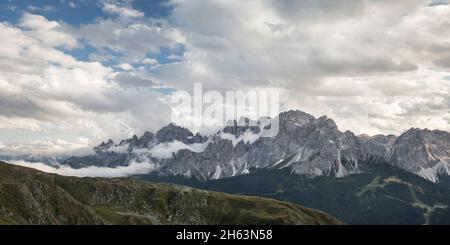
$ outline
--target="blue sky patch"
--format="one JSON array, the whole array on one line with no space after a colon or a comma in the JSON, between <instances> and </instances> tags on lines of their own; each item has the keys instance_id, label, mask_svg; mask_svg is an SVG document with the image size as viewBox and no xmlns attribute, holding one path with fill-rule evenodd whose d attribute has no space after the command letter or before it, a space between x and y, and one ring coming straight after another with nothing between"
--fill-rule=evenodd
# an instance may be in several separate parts
<instances>
[{"instance_id":1,"label":"blue sky patch","mask_svg":"<svg viewBox=\"0 0 450 245\"><path fill-rule=\"evenodd\" d=\"M166 64L175 63L181 61L182 57L186 50L185 45L179 43L172 47L161 47L158 53L154 54L149 53L148 57L157 60L159 64Z\"/></svg>"},{"instance_id":2,"label":"blue sky patch","mask_svg":"<svg viewBox=\"0 0 450 245\"><path fill-rule=\"evenodd\" d=\"M176 89L169 87L159 87L157 88L152 88L151 90L162 94L165 95L170 95L177 91Z\"/></svg>"}]
</instances>

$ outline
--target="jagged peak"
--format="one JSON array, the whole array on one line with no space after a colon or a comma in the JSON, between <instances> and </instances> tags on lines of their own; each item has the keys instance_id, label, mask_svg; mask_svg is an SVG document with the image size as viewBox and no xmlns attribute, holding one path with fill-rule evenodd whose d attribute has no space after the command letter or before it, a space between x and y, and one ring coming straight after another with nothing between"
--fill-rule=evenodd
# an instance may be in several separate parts
<instances>
[{"instance_id":1,"label":"jagged peak","mask_svg":"<svg viewBox=\"0 0 450 245\"><path fill-rule=\"evenodd\" d=\"M442 130L438 130L438 129L431 130L427 128L422 128L424 129L418 128L413 127L403 133L404 134L420 133L421 134L445 134L449 135L450 133L450 132Z\"/></svg>"},{"instance_id":2,"label":"jagged peak","mask_svg":"<svg viewBox=\"0 0 450 245\"><path fill-rule=\"evenodd\" d=\"M145 131L141 137L142 139L142 137L146 137L147 135L147 137L150 136L154 136L154 134L153 133L149 131Z\"/></svg>"},{"instance_id":3,"label":"jagged peak","mask_svg":"<svg viewBox=\"0 0 450 245\"><path fill-rule=\"evenodd\" d=\"M191 135L192 133L189 129L176 125L178 124L173 123L169 123L169 124L163 127L157 131L156 136L159 133L167 131L172 131L181 132L181 131L185 132L189 132Z\"/></svg>"},{"instance_id":4,"label":"jagged peak","mask_svg":"<svg viewBox=\"0 0 450 245\"><path fill-rule=\"evenodd\" d=\"M371 136L367 134L363 133L365 134L361 134L357 135L358 138L365 139L369 139L373 137L374 136Z\"/></svg>"},{"instance_id":5,"label":"jagged peak","mask_svg":"<svg viewBox=\"0 0 450 245\"><path fill-rule=\"evenodd\" d=\"M238 121L234 120L227 126L222 129L221 132L226 133L232 134L236 136L240 135L249 130L253 132L254 133L259 133L261 130L259 126L259 122L251 120L251 119L245 117L241 117Z\"/></svg>"},{"instance_id":6,"label":"jagged peak","mask_svg":"<svg viewBox=\"0 0 450 245\"><path fill-rule=\"evenodd\" d=\"M105 150L106 149L107 149L115 144L113 140L112 139L108 139L106 142L103 142L99 145L93 148L94 152L98 153L97 154Z\"/></svg>"},{"instance_id":7,"label":"jagged peak","mask_svg":"<svg viewBox=\"0 0 450 245\"><path fill-rule=\"evenodd\" d=\"M422 129L413 127L412 127L405 132L405 133L420 132L422 131Z\"/></svg>"},{"instance_id":8,"label":"jagged peak","mask_svg":"<svg viewBox=\"0 0 450 245\"><path fill-rule=\"evenodd\" d=\"M155 136L160 142L170 142L176 140L184 142L188 142L188 137L193 137L193 133L188 129L183 127L181 127L173 123L169 123L168 125L158 130Z\"/></svg>"},{"instance_id":9,"label":"jagged peak","mask_svg":"<svg viewBox=\"0 0 450 245\"><path fill-rule=\"evenodd\" d=\"M101 143L98 147L102 147L114 145L114 140L110 139L109 139L106 141Z\"/></svg>"},{"instance_id":10,"label":"jagged peak","mask_svg":"<svg viewBox=\"0 0 450 245\"><path fill-rule=\"evenodd\" d=\"M425 129L416 128L412 127L399 136L398 139L399 141L408 140L413 140L411 139L422 141L424 140L424 136L432 131Z\"/></svg>"},{"instance_id":11,"label":"jagged peak","mask_svg":"<svg viewBox=\"0 0 450 245\"><path fill-rule=\"evenodd\" d=\"M308 118L315 119L314 115L313 117L312 115L300 110L288 110L290 111L281 112L279 115L280 118Z\"/></svg>"},{"instance_id":12,"label":"jagged peak","mask_svg":"<svg viewBox=\"0 0 450 245\"><path fill-rule=\"evenodd\" d=\"M137 143L139 139L136 135L131 136L133 137L123 140L122 139L118 145L131 144L133 145Z\"/></svg>"},{"instance_id":13,"label":"jagged peak","mask_svg":"<svg viewBox=\"0 0 450 245\"><path fill-rule=\"evenodd\" d=\"M334 120L330 118L325 115L320 117L317 120L317 121L319 124L323 124L328 128L335 130L337 130L337 125Z\"/></svg>"},{"instance_id":14,"label":"jagged peak","mask_svg":"<svg viewBox=\"0 0 450 245\"><path fill-rule=\"evenodd\" d=\"M365 139L369 139L386 138L396 138L397 136L393 134L386 134L388 135L382 134L369 135L367 134L361 134L357 136L358 138Z\"/></svg>"}]
</instances>

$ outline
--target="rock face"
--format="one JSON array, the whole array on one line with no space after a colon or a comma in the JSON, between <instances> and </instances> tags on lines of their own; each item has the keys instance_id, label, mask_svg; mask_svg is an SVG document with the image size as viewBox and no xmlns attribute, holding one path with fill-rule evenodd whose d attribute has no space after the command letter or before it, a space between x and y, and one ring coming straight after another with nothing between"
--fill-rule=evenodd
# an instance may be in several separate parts
<instances>
[{"instance_id":1,"label":"rock face","mask_svg":"<svg viewBox=\"0 0 450 245\"><path fill-rule=\"evenodd\" d=\"M450 141L449 132L412 129L397 137L393 135L355 136L351 131L341 132L333 120L325 116L317 118L301 111L288 111L280 114L274 119L279 121L279 133L274 137L261 137L262 128L261 124L250 124L249 119L244 119L245 125L239 126L235 123L210 136L195 135L187 129L171 124L158 131L155 135L147 131L141 138L135 136L130 139L124 140L116 144L111 139L94 148L96 154L91 156L68 158L64 163L76 168L92 165L107 167L126 166L133 162L149 161L157 165L157 172L162 175L168 175L192 177L201 180L219 179L248 173L266 168L279 169L290 168L292 173L310 177L321 176L343 177L360 172L363 165L369 163L387 164L417 174L434 182L439 181L439 177L449 175Z\"/></svg>"},{"instance_id":2,"label":"rock face","mask_svg":"<svg viewBox=\"0 0 450 245\"><path fill-rule=\"evenodd\" d=\"M416 128L412 128L398 137L391 135L386 136L382 135L378 135L373 137L360 137L360 142L362 142L362 151L365 159L378 162L384 162L396 167L416 174L433 182L438 182L440 178L449 175L450 165L450 134L447 132L436 130L431 131L427 129L422 130Z\"/></svg>"},{"instance_id":3,"label":"rock face","mask_svg":"<svg viewBox=\"0 0 450 245\"><path fill-rule=\"evenodd\" d=\"M58 176L0 162L0 224L44 224L49 225L64 224L204 224L232 224L236 225L251 224L255 225L282 224L342 224L338 220L320 211L302 207L298 205L266 198L232 195L223 193L203 191L191 188L167 184L159 184L128 179L79 178ZM253 209L248 207L258 207Z\"/></svg>"},{"instance_id":4,"label":"rock face","mask_svg":"<svg viewBox=\"0 0 450 245\"><path fill-rule=\"evenodd\" d=\"M395 166L420 175L421 176L434 182L438 181L440 176L448 176L450 172L450 134L447 132L435 130L434 131L415 129L411 129L396 139L392 148L392 153L389 160Z\"/></svg>"},{"instance_id":5,"label":"rock face","mask_svg":"<svg viewBox=\"0 0 450 245\"><path fill-rule=\"evenodd\" d=\"M333 120L326 117L317 118L300 111L291 111L280 114L277 119L280 123L280 129L278 135L270 138L260 137L262 129L258 126L251 126L247 119L245 126L231 125L209 137L202 136L198 134L194 135L187 129L171 124L158 131L154 136L150 133L145 133L141 138L135 137L122 141L117 144L110 140L94 148L96 154L91 156L68 158L65 163L75 168L79 168L91 165L106 167L112 167L130 164L133 161L150 161L156 163L160 166L159 173L165 175L181 175L201 180L218 179L247 173L264 168L291 168L293 173L311 176L323 175L341 177L359 171L358 164L358 139L354 134L348 131L343 133L339 131Z\"/></svg>"}]
</instances>

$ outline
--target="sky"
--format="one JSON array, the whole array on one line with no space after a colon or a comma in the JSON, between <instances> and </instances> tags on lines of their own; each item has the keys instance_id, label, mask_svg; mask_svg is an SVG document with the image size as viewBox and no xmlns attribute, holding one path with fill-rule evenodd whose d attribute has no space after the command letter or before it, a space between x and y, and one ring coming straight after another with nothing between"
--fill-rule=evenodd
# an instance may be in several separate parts
<instances>
[{"instance_id":1,"label":"sky","mask_svg":"<svg viewBox=\"0 0 450 245\"><path fill-rule=\"evenodd\" d=\"M173 109L167 102L171 95L183 90L191 91L195 82L202 82L205 90L225 91L230 90L274 89L282 93L281 109L299 109L316 116L327 115L335 120L340 130L350 130L356 134L398 134L412 127L435 129L450 131L450 6L448 0L255 0L241 1L219 0L169 0L165 1L147 0L38 0L1 0L0 6L0 154L59 154L86 150L108 138L119 139L149 131L155 131L168 123Z\"/></svg>"}]
</instances>

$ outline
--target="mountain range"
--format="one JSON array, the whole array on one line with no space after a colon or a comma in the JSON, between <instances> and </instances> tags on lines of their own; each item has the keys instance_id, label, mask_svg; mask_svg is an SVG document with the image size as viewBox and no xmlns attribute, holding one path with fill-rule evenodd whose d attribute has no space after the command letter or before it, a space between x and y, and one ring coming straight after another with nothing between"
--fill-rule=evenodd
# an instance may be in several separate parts
<instances>
[{"instance_id":1,"label":"mountain range","mask_svg":"<svg viewBox=\"0 0 450 245\"><path fill-rule=\"evenodd\" d=\"M134 136L116 143L110 139L94 148L95 154L81 157L69 157L62 163L75 168L81 168L89 166L114 167L146 162L154 165L153 172L163 176L182 176L203 181L226 178L246 174L264 169L289 169L290 173L307 177L327 176L339 178L362 172L366 165L379 164L389 166L415 174L432 182L437 183L447 178L450 173L450 133L444 131L412 128L399 136L391 135L356 135L350 131L341 132L333 120L325 116L317 118L303 111L291 111L281 113L275 118L279 123L279 133L274 137L261 137L262 127L259 123L251 124L249 119L241 119L240 124L236 122L209 136L194 134L187 129L172 123L154 133L146 132L140 137Z\"/></svg>"},{"instance_id":2,"label":"mountain range","mask_svg":"<svg viewBox=\"0 0 450 245\"><path fill-rule=\"evenodd\" d=\"M281 200L324 211L349 224L450 224L450 134L444 131L412 128L398 136L392 135L356 135L350 131L341 132L333 120L325 116L317 118L299 110L283 112L271 120L279 120L279 133L274 137L260 137L264 128L262 123L243 118L210 135L193 134L190 130L171 123L154 133L146 132L140 137L136 136L116 142L112 140L108 140L93 148L94 154L83 156L74 156L66 158L55 165L54 157L43 162L56 167L63 165L78 169L92 166L113 168L141 164L145 164L145 171L132 176L136 179L154 182L179 184L196 188L233 194L258 196Z\"/></svg>"}]
</instances>

